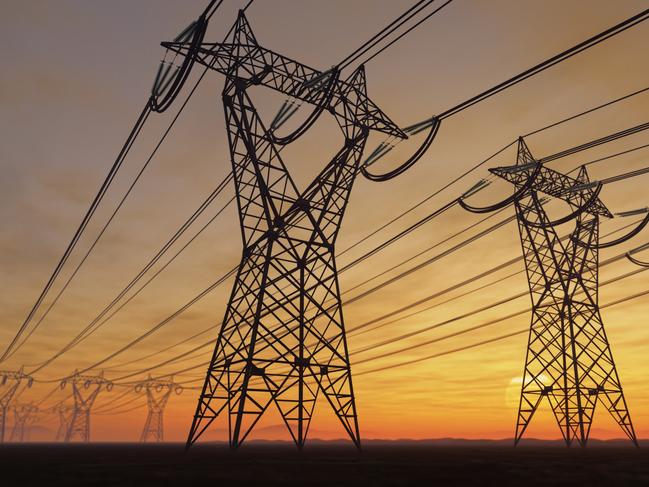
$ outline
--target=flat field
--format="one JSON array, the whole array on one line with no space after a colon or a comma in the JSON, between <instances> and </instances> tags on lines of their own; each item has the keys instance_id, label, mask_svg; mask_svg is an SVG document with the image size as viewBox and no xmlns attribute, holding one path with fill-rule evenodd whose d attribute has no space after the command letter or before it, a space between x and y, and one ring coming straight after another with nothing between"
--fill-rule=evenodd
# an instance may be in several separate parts
<instances>
[{"instance_id":1,"label":"flat field","mask_svg":"<svg viewBox=\"0 0 649 487\"><path fill-rule=\"evenodd\" d=\"M270 442L245 444L237 451L230 451L224 444L198 444L185 454L183 445L173 443L157 445L123 444L8 444L0 446L0 469L2 473L2 486L76 487L111 486L201 486L219 487L232 486L356 486L522 486L555 485L588 486L624 486L649 485L649 447L637 449L622 443L595 443L586 449L562 447L559 443L535 443L515 448L505 442L437 441L433 442L367 442L360 453L347 444L331 442L314 442L299 453L292 444Z\"/></svg>"}]
</instances>

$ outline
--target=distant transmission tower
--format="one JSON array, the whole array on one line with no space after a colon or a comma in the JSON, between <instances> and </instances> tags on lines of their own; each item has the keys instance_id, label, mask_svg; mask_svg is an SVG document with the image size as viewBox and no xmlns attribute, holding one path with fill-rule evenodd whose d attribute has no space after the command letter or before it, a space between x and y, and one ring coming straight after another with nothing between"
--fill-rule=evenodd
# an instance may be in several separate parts
<instances>
[{"instance_id":1,"label":"distant transmission tower","mask_svg":"<svg viewBox=\"0 0 649 487\"><path fill-rule=\"evenodd\" d=\"M0 443L5 441L6 422L8 413L11 407L17 391L21 383L26 382L27 386L31 387L33 380L29 375L25 374L22 367L19 371L0 371Z\"/></svg>"},{"instance_id":2,"label":"distant transmission tower","mask_svg":"<svg viewBox=\"0 0 649 487\"><path fill-rule=\"evenodd\" d=\"M520 441L542 400L548 400L567 446L575 440L583 447L587 442L597 402L606 408L628 437L637 445L637 441L598 306L598 249L626 241L633 233L607 244L599 244L599 218L613 216L599 198L602 183L590 182L584 166L575 179L543 166L534 159L524 141L519 138L517 165L490 169L492 173L513 184L516 189L513 196L496 205L480 209L461 203L466 209L476 212L492 211L511 204L515 207L532 302L532 315L515 438L516 444ZM566 201L571 211L565 216L551 221L544 208L545 198L540 198L539 193ZM554 227L570 221L576 222L569 242L561 241Z\"/></svg>"},{"instance_id":3,"label":"distant transmission tower","mask_svg":"<svg viewBox=\"0 0 649 487\"><path fill-rule=\"evenodd\" d=\"M83 442L89 442L90 438L90 416L92 407L99 393L104 389L110 391L113 387L112 383L103 377L103 373L97 376L83 375L76 373L60 382L62 390L68 383L72 386L74 402L74 406L69 426L64 437L64 442L69 442L77 439Z\"/></svg>"},{"instance_id":4,"label":"distant transmission tower","mask_svg":"<svg viewBox=\"0 0 649 487\"><path fill-rule=\"evenodd\" d=\"M203 17L175 41L162 43L165 48L186 57L177 77L186 76L187 60L209 67L226 77L223 99L243 242L243 255L188 438L188 446L195 442L221 412L228 411L230 445L236 448L244 441L269 406L275 405L298 448L303 446L318 395L322 393L355 445L360 446L356 407L335 260L335 243L353 184L358 173L365 144L371 129L402 139L407 136L367 97L365 73L361 65L347 80L340 80L337 68L321 72L260 46L241 11L232 32L224 43L201 43L206 22ZM330 113L340 126L345 138L344 145L304 191L299 191L280 156L281 149L305 133L324 111ZM260 118L247 90L257 85L278 91L302 103L313 105L313 111L303 124L291 134L280 138L274 131L293 110L281 110L269 127ZM163 106L172 95L159 93L161 86L179 86L175 81L164 81L164 74L153 87L154 100L161 97Z\"/></svg>"},{"instance_id":5,"label":"distant transmission tower","mask_svg":"<svg viewBox=\"0 0 649 487\"><path fill-rule=\"evenodd\" d=\"M27 440L29 435L29 430L31 426L37 419L37 414L39 410L37 406L33 404L21 404L12 406L14 422L10 438L10 442L23 442Z\"/></svg>"},{"instance_id":6,"label":"distant transmission tower","mask_svg":"<svg viewBox=\"0 0 649 487\"><path fill-rule=\"evenodd\" d=\"M74 406L63 404L59 404L53 411L57 413L59 421L59 425L56 433L55 440L57 442L65 440L67 432L70 428L74 410Z\"/></svg>"},{"instance_id":7,"label":"distant transmission tower","mask_svg":"<svg viewBox=\"0 0 649 487\"><path fill-rule=\"evenodd\" d=\"M148 379L140 383L135 386L135 391L140 392L144 391L147 396L147 400L148 412L144 427L140 437L140 442L162 442L164 438L163 419L164 411L172 392L178 394L182 393L182 387L171 380L169 381L153 379L149 375Z\"/></svg>"}]
</instances>

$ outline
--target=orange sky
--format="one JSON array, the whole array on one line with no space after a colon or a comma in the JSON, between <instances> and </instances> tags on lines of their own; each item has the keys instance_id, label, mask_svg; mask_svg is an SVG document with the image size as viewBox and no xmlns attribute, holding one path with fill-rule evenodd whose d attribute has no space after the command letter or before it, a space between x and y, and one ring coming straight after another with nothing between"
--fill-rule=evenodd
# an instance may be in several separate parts
<instances>
[{"instance_id":1,"label":"orange sky","mask_svg":"<svg viewBox=\"0 0 649 487\"><path fill-rule=\"evenodd\" d=\"M161 52L158 41L170 39L202 10L204 1L117 0L110 2L7 0L0 21L0 54L4 62L0 75L2 198L0 209L0 344L10 341L63 251L147 96ZM640 11L647 2L627 0L613 3L602 0L495 1L459 0L367 65L369 96L402 127L435 114ZM351 356L362 437L367 438L512 437L527 337L523 334L492 344L377 373L362 374L374 368L459 348L529 326L528 315L394 356L353 366L363 358L444 336L529 307L527 297L383 348ZM520 135L613 98L646 87L649 71L643 62L649 23L639 26L444 122L433 148L410 172L386 184L357 180L337 245L344 249ZM55 352L82 329L115 296L230 170L221 101L222 77L214 72L202 86L111 227L61 300L23 348L0 368L30 368ZM236 215L232 206L139 296L96 333L42 371L36 378L52 381L101 358L169 315L237 263L241 246ZM412 1L333 1L257 0L247 15L261 44L317 68L330 67L410 5ZM516 225L510 225L344 309L347 326L351 328L520 255ZM648 329L649 298L640 298L602 312L638 437L649 438ZM232 281L228 281L189 311L138 346L107 364L106 377L157 363L215 337L216 331L149 360L117 367L183 339L222 319ZM532 152L537 158L646 121L649 94L645 94L527 139ZM343 292L479 220L457 207L339 277ZM351 351L433 324L527 290L523 273L481 291L369 332L348 337ZM323 119L312 132L283 152L298 186L304 187L341 143L333 120ZM84 251L100 229L177 108L153 117L80 245ZM464 191L485 172L463 181L339 259L339 268ZM97 415L92 419L93 440L137 440L145 417L145 408L121 415ZM613 212L647 205L646 176L604 187L602 198ZM166 415L166 439L184 440L195 404L196 391L172 397ZM581 163L647 143L644 133L552 163L554 169L569 170ZM592 166L593 179L644 167L648 149ZM649 272L601 288L602 304L649 288ZM313 422L311 437L338 438L344 433L322 402ZM235 18L236 1L227 0L210 26L210 39L219 39ZM547 408L536 416L527 436L557 438L559 433ZM283 97L260 89L253 92L263 117L271 119ZM592 437L611 438L623 436L603 411L597 412ZM254 437L287 437L271 413L260 424ZM55 416L41 416L33 438L51 438L57 427ZM511 189L496 183L475 198L476 204L495 201ZM39 401L54 385L38 383L20 395L20 401ZM601 269L601 281L633 270L632 263L620 262ZM392 167L417 145L407 141L379 166ZM210 347L194 358L155 371L164 374L210 358ZM646 232L627 245L602 252L602 260L648 241ZM234 192L230 187L194 228L194 233ZM413 260L406 269L462 240L458 237ZM402 267L343 296L348 298L401 271ZM98 397L98 409L124 390L117 388ZM628 220L603 222L603 234L627 224ZM496 165L513 163L511 150L492 162ZM224 420L205 438L223 438ZM455 295L488 282L493 276L456 291ZM499 273L502 277L523 268L521 262ZM56 392L46 404L64 398L70 389ZM477 233L499 218L495 217L469 233ZM199 378L200 369L180 379ZM373 135L370 148L382 139Z\"/></svg>"}]
</instances>

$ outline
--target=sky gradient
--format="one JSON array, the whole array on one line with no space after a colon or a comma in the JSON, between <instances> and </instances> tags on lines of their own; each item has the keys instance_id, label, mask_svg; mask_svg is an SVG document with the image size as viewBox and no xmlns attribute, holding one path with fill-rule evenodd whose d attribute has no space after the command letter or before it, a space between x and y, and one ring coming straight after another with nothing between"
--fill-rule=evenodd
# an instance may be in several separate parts
<instances>
[{"instance_id":1,"label":"sky gradient","mask_svg":"<svg viewBox=\"0 0 649 487\"><path fill-rule=\"evenodd\" d=\"M147 98L162 50L158 42L171 39L203 10L205 1L148 0L99 2L1 0L0 43L1 170L0 187L0 344L6 344L13 336L65 248ZM458 332L530 307L527 295L490 310L371 352L357 352L369 345L446 320L527 290L524 272L523 262L415 309L418 314L348 338L362 438L507 438L513 435L527 336L523 335L377 373L372 369L460 348L529 326L529 314L365 364L363 359ZM647 2L591 0L495 1L457 0L366 66L369 96L401 127L432 116L642 10ZM519 136L624 94L647 87L649 69L644 62L649 25L644 23L444 122L432 149L411 171L388 183L357 179L336 246L340 252ZM211 72L77 277L28 342L0 369L31 368L57 351L94 318L230 171L221 100L223 77ZM41 401L58 379L109 354L170 314L238 263L242 246L233 204L144 291L96 333L36 375L43 382L20 394L19 401ZM257 0L246 14L261 45L322 70L336 63L414 2L381 0L329 1ZM350 329L515 257L521 253L517 227L511 223L455 253L343 308ZM601 310L638 437L649 438L649 358L648 297ZM189 311L134 348L105 365L108 378L162 361L215 337L232 284L230 279ZM465 237L452 239L357 289L353 287L480 220L456 207L389 248L339 276L344 301L454 245ZM649 92L527 139L532 153L538 158L646 121ZM118 202L180 104L163 114L152 116L63 275L66 279ZM298 187L304 187L339 148L340 137L332 119L323 119L309 134L283 152ZM338 259L339 268L460 194L487 172L476 172ZM92 440L137 440L147 411L143 408L125 414L93 416ZM647 175L604 187L601 197L613 212L648 206ZM196 391L188 390L170 400L166 416L166 439L184 440L195 405ZM568 171L585 162L648 143L643 133L551 163L553 168ZM592 178L603 178L646 166L649 148L591 166ZM601 305L649 288L648 272L600 288ZM319 404L310 437L339 438L344 433L324 403ZM227 0L209 25L208 39L219 40L234 21L241 2ZM535 416L528 437L556 438L560 435L546 406ZM270 120L284 98L260 89L252 91L263 118ZM597 411L591 437L617 438L623 435L603 410ZM288 438L274 413L266 416L252 437ZM124 364L186 338L211 325L215 330L172 350L135 364ZM230 186L174 249L179 249L234 193ZM496 201L512 190L499 182L475 197L476 205ZM155 371L165 373L210 359L211 346L183 361ZM417 146L407 141L376 167L391 168ZM623 261L601 268L600 283L635 269ZM56 429L56 416L43 415L33 436L46 440ZM646 231L624 246L603 251L601 261L649 241ZM442 302L496 278L502 282L448 303ZM602 222L603 235L629 223L629 218ZM471 235L514 213L511 208L467 233ZM513 164L516 151L509 150L493 161L493 165ZM117 388L98 397L97 410L125 389ZM224 438L224 420L205 439ZM125 397L123 410L144 400L134 395ZM45 405L66 397L68 389L54 393ZM177 380L200 379L200 369ZM566 209L554 202L549 208L561 215ZM369 148L383 139L373 135Z\"/></svg>"}]
</instances>

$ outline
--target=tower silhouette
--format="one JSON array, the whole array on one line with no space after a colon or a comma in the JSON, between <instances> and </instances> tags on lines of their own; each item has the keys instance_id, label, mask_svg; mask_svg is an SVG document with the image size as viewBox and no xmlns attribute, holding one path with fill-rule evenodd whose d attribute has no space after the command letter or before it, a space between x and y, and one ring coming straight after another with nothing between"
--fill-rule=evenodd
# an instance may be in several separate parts
<instances>
[{"instance_id":1,"label":"tower silhouette","mask_svg":"<svg viewBox=\"0 0 649 487\"><path fill-rule=\"evenodd\" d=\"M33 404L30 403L26 404L17 404L12 407L14 422L10 438L10 442L23 442L27 440L29 436L29 429L36 419L37 419L38 407Z\"/></svg>"},{"instance_id":2,"label":"tower silhouette","mask_svg":"<svg viewBox=\"0 0 649 487\"><path fill-rule=\"evenodd\" d=\"M58 414L59 424L55 437L55 442L64 441L67 433L70 428L70 425L72 420L74 409L71 405L60 404L54 408L54 412Z\"/></svg>"},{"instance_id":3,"label":"tower silhouette","mask_svg":"<svg viewBox=\"0 0 649 487\"><path fill-rule=\"evenodd\" d=\"M182 387L171 380L169 381L154 379L149 375L148 379L140 383L135 386L135 391L140 392L144 391L146 393L148 410L147 416L143 430L140 437L140 442L160 442L164 441L163 417L165 409L172 392L179 394L182 392Z\"/></svg>"},{"instance_id":4,"label":"tower silhouette","mask_svg":"<svg viewBox=\"0 0 649 487\"><path fill-rule=\"evenodd\" d=\"M195 442L221 412L227 411L230 446L239 447L271 404L276 407L296 445L303 447L319 393L327 401L352 441L360 446L359 428L335 260L335 244L353 184L358 173L364 146L371 130L402 138L406 135L367 97L364 67L359 67L345 80L340 80L337 68L321 72L265 48L258 43L244 14L240 12L230 37L222 43L166 42L162 45L226 76L223 99L243 244L243 254L188 438L188 446ZM280 155L281 149L305 133L324 111L330 113L340 126L345 139L343 146L303 191L298 190ZM312 113L300 127L285 137L276 136L274 122L269 129L258 113L248 91L253 85L270 88L314 107Z\"/></svg>"},{"instance_id":5,"label":"tower silhouette","mask_svg":"<svg viewBox=\"0 0 649 487\"><path fill-rule=\"evenodd\" d=\"M108 391L112 390L112 383L103 377L103 372L99 375L94 376L90 375L82 375L76 372L72 375L61 382L62 390L68 383L72 386L74 406L69 426L64 438L65 443L75 440L86 442L90 442L90 427L91 411L95 401L100 392L105 389Z\"/></svg>"},{"instance_id":6,"label":"tower silhouette","mask_svg":"<svg viewBox=\"0 0 649 487\"><path fill-rule=\"evenodd\" d=\"M5 442L5 434L7 421L7 417L19 387L22 383L26 383L28 387L31 387L33 380L29 375L25 374L22 367L17 371L0 371L0 443Z\"/></svg>"},{"instance_id":7,"label":"tower silhouette","mask_svg":"<svg viewBox=\"0 0 649 487\"><path fill-rule=\"evenodd\" d=\"M548 401L566 444L570 446L575 439L582 447L587 443L596 406L599 402L605 407L628 437L637 445L637 441L598 305L599 226L600 218L613 216L599 198L601 184L589 181L585 167L573 178L548 168L534 159L523 139L519 137L517 165L490 169L491 173L515 185L515 194L489 210L513 204L515 208L532 303L532 315L514 443L520 441L542 401ZM565 216L552 221L544 208L545 198L557 198L567 203L571 211ZM568 242L562 241L557 234L556 226L574 221L575 227ZM463 203L466 209L476 210Z\"/></svg>"}]
</instances>

